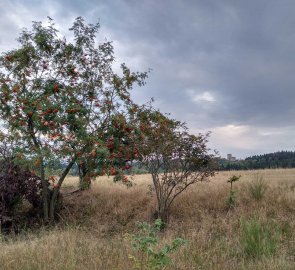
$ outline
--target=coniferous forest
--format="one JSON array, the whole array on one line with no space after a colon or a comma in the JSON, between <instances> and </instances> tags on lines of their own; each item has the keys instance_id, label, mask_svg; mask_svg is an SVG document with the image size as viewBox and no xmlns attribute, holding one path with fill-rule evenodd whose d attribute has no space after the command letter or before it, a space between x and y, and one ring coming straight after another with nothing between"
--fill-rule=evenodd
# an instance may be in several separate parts
<instances>
[{"instance_id":1,"label":"coniferous forest","mask_svg":"<svg viewBox=\"0 0 295 270\"><path fill-rule=\"evenodd\" d=\"M295 168L295 152L291 151L281 151L277 152L260 155L256 155L248 157L244 159L233 161L229 161L226 159L220 159L219 162L221 170L247 170L264 169L287 168Z\"/></svg>"}]
</instances>

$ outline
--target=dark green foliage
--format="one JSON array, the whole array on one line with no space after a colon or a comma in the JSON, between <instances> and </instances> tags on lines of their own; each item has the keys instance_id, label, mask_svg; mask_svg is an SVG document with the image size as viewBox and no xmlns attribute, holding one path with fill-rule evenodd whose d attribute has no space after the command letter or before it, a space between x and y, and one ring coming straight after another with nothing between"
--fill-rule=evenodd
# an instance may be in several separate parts
<instances>
[{"instance_id":1,"label":"dark green foliage","mask_svg":"<svg viewBox=\"0 0 295 270\"><path fill-rule=\"evenodd\" d=\"M295 168L295 152L291 151L281 151L279 152L272 153L261 155L257 155L249 157L243 160L231 161L224 159L219 159L220 170L248 170L263 169L286 168Z\"/></svg>"}]
</instances>

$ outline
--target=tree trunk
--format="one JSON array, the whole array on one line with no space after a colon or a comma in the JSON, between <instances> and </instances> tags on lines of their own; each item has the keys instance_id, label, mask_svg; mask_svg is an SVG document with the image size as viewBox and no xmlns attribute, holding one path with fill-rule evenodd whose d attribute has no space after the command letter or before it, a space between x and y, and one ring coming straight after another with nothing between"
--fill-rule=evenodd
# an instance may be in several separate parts
<instances>
[{"instance_id":1,"label":"tree trunk","mask_svg":"<svg viewBox=\"0 0 295 270\"><path fill-rule=\"evenodd\" d=\"M79 186L80 190L85 190L90 189L91 184L91 180L87 174L88 174L87 166L86 162L81 163L83 164L76 164L78 165L79 177Z\"/></svg>"},{"instance_id":2,"label":"tree trunk","mask_svg":"<svg viewBox=\"0 0 295 270\"><path fill-rule=\"evenodd\" d=\"M45 178L45 173L44 162L42 157L40 157L41 161L40 166L40 175L42 186L42 192L43 210L43 215L45 223L47 223L49 219L49 205L50 195L48 191L48 183Z\"/></svg>"},{"instance_id":3,"label":"tree trunk","mask_svg":"<svg viewBox=\"0 0 295 270\"><path fill-rule=\"evenodd\" d=\"M47 223L49 219L49 200L50 200L49 196L48 187L48 183L46 179L45 178L45 172L44 161L43 157L40 143L36 137L33 123L32 118L29 118L28 123L28 130L32 139L34 145L38 150L38 157L40 164L40 175L42 186L42 192L43 210L43 214L45 223Z\"/></svg>"},{"instance_id":4,"label":"tree trunk","mask_svg":"<svg viewBox=\"0 0 295 270\"><path fill-rule=\"evenodd\" d=\"M50 201L49 210L49 217L51 222L53 222L55 218L56 212L56 207L58 203L58 198L62 198L60 196L60 188L65 178L70 170L74 164L76 160L76 157L74 157L70 163L68 165L61 175L56 188L54 188Z\"/></svg>"},{"instance_id":5,"label":"tree trunk","mask_svg":"<svg viewBox=\"0 0 295 270\"><path fill-rule=\"evenodd\" d=\"M167 223L168 223L169 215L169 210L166 204L165 204L164 200L160 200L160 202L158 199L158 205L157 218L160 218L163 223L163 224L161 228L162 229L164 229Z\"/></svg>"},{"instance_id":6,"label":"tree trunk","mask_svg":"<svg viewBox=\"0 0 295 270\"><path fill-rule=\"evenodd\" d=\"M50 202L49 209L49 217L51 222L54 222L57 210L57 209L60 210L62 206L61 194L60 193L59 188L53 190Z\"/></svg>"}]
</instances>

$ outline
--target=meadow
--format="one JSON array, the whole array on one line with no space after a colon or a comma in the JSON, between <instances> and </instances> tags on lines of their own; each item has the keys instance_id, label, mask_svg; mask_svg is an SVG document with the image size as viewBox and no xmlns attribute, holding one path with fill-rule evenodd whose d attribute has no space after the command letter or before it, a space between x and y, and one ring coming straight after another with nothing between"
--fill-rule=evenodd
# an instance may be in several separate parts
<instances>
[{"instance_id":1,"label":"meadow","mask_svg":"<svg viewBox=\"0 0 295 270\"><path fill-rule=\"evenodd\" d=\"M295 169L228 172L220 172L208 182L197 183L177 198L172 207L167 228L158 235L161 247L178 236L187 240L186 244L171 254L172 263L166 269L295 269ZM139 221L153 222L156 201L149 188L151 181L150 175L136 175L133 180L135 184L131 189L119 183L113 183L110 177L98 177L89 191L70 193L77 184L77 177L68 177L63 190L64 198L64 208L60 214L59 222L52 228L40 228L35 231L27 230L17 235L11 236L1 235L0 269L31 270L37 269L84 270L88 269L119 270L134 269L134 263L131 257L141 256L138 252L132 248L131 234L136 234L138 230L137 225ZM226 180L234 174L242 176L234 185L235 195L235 205L231 207L227 203L230 185Z\"/></svg>"}]
</instances>

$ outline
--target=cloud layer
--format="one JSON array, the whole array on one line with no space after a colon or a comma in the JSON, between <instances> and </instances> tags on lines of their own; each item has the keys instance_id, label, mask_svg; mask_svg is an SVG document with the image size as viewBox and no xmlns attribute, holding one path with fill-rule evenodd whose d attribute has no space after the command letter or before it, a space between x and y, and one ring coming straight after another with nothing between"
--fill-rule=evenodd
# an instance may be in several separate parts
<instances>
[{"instance_id":1,"label":"cloud layer","mask_svg":"<svg viewBox=\"0 0 295 270\"><path fill-rule=\"evenodd\" d=\"M2 14L0 21L1 32L0 39L0 51L5 51L16 46L15 40L22 27L30 27L32 20L45 21L47 14L55 19L59 29L65 33L76 16L83 16L89 22L93 23L99 20L102 26L100 36L109 40L113 40L118 63L125 62L135 70L143 71L152 68L146 87L134 90L134 98L139 102L145 102L152 96L162 111L171 113L173 117L186 121L194 132L209 130L213 131L210 144L224 155L230 152L238 157L284 149L293 150L295 143L295 90L295 78L293 74L295 69L295 18L293 14L295 4L294 0L253 0L247 1L231 0L215 1L145 0L141 1L131 0L111 0L98 3L94 1L32 1L1 0L0 7Z\"/></svg>"}]
</instances>

